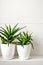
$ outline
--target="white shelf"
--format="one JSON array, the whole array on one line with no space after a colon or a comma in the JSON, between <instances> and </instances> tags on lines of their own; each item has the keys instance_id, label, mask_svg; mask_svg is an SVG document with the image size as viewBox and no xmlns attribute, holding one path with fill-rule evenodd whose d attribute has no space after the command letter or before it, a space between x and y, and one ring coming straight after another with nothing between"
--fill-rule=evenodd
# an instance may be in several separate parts
<instances>
[{"instance_id":1,"label":"white shelf","mask_svg":"<svg viewBox=\"0 0 43 65\"><path fill-rule=\"evenodd\" d=\"M1 55L0 57L0 61L43 61L43 56L30 56L30 58L26 60L20 60L19 58L15 58L10 60L3 59Z\"/></svg>"},{"instance_id":2,"label":"white shelf","mask_svg":"<svg viewBox=\"0 0 43 65\"><path fill-rule=\"evenodd\" d=\"M31 56L33 57L29 57L31 58L27 60L21 60L18 58L17 58L10 60L6 60L1 57L0 58L0 65L43 65L43 56Z\"/></svg>"}]
</instances>

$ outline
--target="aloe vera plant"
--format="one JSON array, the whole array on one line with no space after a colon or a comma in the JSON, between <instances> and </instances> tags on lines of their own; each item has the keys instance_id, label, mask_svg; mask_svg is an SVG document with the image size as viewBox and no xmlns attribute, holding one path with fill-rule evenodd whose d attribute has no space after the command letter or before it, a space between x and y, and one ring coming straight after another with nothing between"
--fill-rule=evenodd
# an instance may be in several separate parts
<instances>
[{"instance_id":1,"label":"aloe vera plant","mask_svg":"<svg viewBox=\"0 0 43 65\"><path fill-rule=\"evenodd\" d=\"M25 45L31 44L33 49L34 47L33 46L32 39L32 35L30 33L29 35L27 31L26 34L24 31L23 34L21 32L20 34L17 39L18 39L18 43L16 44L24 46Z\"/></svg>"},{"instance_id":2,"label":"aloe vera plant","mask_svg":"<svg viewBox=\"0 0 43 65\"><path fill-rule=\"evenodd\" d=\"M19 33L17 34L18 31L22 29L22 28L17 27L18 24L16 24L12 29L10 25L9 26L5 25L5 29L4 27L0 27L0 37L3 45L4 44L14 43L14 40L18 37Z\"/></svg>"}]
</instances>

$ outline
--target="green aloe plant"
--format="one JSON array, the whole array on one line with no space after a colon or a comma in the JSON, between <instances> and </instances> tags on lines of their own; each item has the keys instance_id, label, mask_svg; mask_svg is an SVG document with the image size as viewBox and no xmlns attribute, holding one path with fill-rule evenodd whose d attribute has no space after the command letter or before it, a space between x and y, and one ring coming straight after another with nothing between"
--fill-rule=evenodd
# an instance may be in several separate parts
<instances>
[{"instance_id":1,"label":"green aloe plant","mask_svg":"<svg viewBox=\"0 0 43 65\"><path fill-rule=\"evenodd\" d=\"M32 45L32 48L35 48L33 46L32 39L32 35L30 33L29 35L27 31L26 34L24 31L23 34L21 32L20 34L17 39L18 39L18 41L17 45L22 45L22 46L30 44Z\"/></svg>"},{"instance_id":2,"label":"green aloe plant","mask_svg":"<svg viewBox=\"0 0 43 65\"><path fill-rule=\"evenodd\" d=\"M18 31L24 28L20 28L16 26L19 24L16 24L12 29L10 25L9 26L5 25L5 28L1 27L0 28L0 37L3 45L4 44L8 44L11 43L9 44L14 43L14 40L17 39L18 35L19 37L19 33L17 34Z\"/></svg>"}]
</instances>

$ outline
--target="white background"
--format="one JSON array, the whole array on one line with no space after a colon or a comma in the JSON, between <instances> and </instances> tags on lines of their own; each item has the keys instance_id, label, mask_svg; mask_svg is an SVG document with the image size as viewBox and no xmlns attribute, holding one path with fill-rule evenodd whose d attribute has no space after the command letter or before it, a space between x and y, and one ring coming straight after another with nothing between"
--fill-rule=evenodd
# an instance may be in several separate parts
<instances>
[{"instance_id":1,"label":"white background","mask_svg":"<svg viewBox=\"0 0 43 65\"><path fill-rule=\"evenodd\" d=\"M28 30L31 34L32 31L33 35L32 33L33 37L34 50L32 49L31 55L41 55L42 57L43 53L43 0L0 0L0 26L4 26L4 24L8 24L15 25L15 23L19 23L19 25L20 27L27 26L27 28L23 30L27 30L26 31Z\"/></svg>"}]
</instances>

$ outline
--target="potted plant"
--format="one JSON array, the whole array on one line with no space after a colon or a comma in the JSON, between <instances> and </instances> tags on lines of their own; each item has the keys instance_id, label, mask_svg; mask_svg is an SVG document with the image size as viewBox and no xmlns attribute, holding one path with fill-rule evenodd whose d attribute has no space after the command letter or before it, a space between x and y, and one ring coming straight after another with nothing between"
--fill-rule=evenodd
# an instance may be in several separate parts
<instances>
[{"instance_id":1,"label":"potted plant","mask_svg":"<svg viewBox=\"0 0 43 65\"><path fill-rule=\"evenodd\" d=\"M18 39L17 48L18 54L20 59L28 59L30 55L31 49L31 45L33 49L32 39L32 35L30 34L27 33L29 32L23 32L23 35L21 32L20 34L17 39Z\"/></svg>"},{"instance_id":2,"label":"potted plant","mask_svg":"<svg viewBox=\"0 0 43 65\"><path fill-rule=\"evenodd\" d=\"M14 46L15 42L16 44L15 39L18 37L19 33L16 33L22 28L17 27L18 24L16 24L13 28L9 25L10 26L5 25L5 29L4 27L0 27L0 36L2 44L1 45L1 50L3 58L8 59L12 59L14 57L15 49L15 44Z\"/></svg>"}]
</instances>

